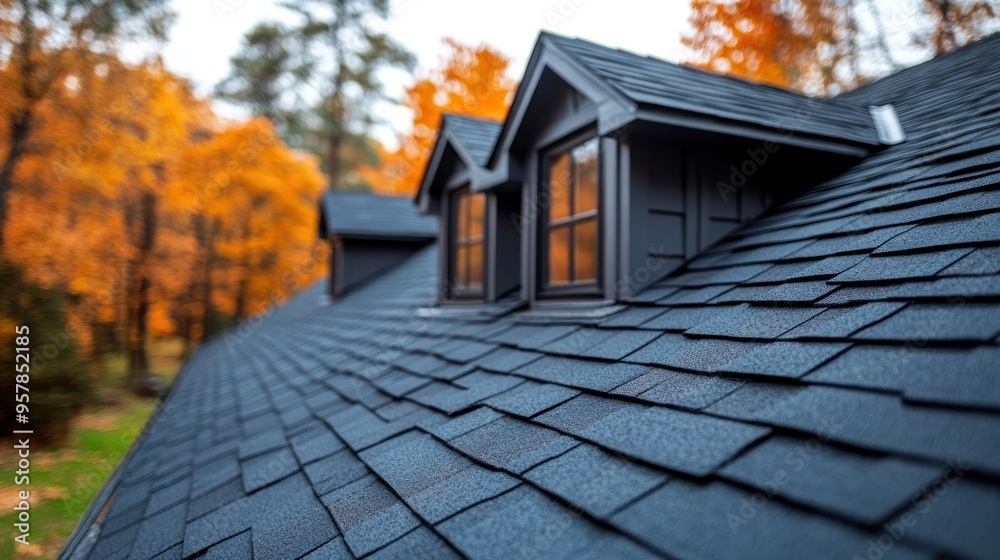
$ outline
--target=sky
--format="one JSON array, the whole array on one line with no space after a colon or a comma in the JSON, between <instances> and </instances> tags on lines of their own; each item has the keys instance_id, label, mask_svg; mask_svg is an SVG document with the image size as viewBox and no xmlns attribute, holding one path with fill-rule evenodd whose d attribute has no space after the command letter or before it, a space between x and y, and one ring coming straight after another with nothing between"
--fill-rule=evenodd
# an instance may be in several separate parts
<instances>
[{"instance_id":1,"label":"sky","mask_svg":"<svg viewBox=\"0 0 1000 560\"><path fill-rule=\"evenodd\" d=\"M495 3L482 0L392 0L393 12L385 26L386 32L416 55L418 76L440 66L447 50L442 43L444 36L472 44L486 43L511 57L511 76L519 80L538 33L542 29L677 62L688 59L687 49L680 44L680 37L688 28L689 1L685 0L510 0ZM192 80L200 93L209 94L214 85L228 74L230 57L238 51L243 34L258 22L268 20L294 21L279 5L281 0L174 0L173 4L178 16L164 54L167 65L175 72ZM377 114L385 123L372 131L376 138L390 145L394 144L395 135L408 129L411 115L403 108L384 103L376 107ZM396 70L382 73L388 96L399 99L414 75ZM221 114L239 118L242 113L233 107L219 106Z\"/></svg>"}]
</instances>

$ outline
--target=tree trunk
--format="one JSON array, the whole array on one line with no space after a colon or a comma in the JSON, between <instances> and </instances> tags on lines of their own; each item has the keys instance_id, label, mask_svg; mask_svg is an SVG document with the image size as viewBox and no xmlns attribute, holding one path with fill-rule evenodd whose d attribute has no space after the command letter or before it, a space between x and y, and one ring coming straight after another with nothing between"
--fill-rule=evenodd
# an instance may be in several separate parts
<instances>
[{"instance_id":1,"label":"tree trunk","mask_svg":"<svg viewBox=\"0 0 1000 560\"><path fill-rule=\"evenodd\" d=\"M140 197L140 207L137 213L139 238L137 244L138 254L135 269L135 277L131 283L133 293L131 300L127 358L129 381L133 384L142 383L149 375L149 364L146 350L150 281L150 258L154 244L156 205L155 195L145 191Z\"/></svg>"},{"instance_id":2,"label":"tree trunk","mask_svg":"<svg viewBox=\"0 0 1000 560\"><path fill-rule=\"evenodd\" d=\"M16 111L11 123L8 138L10 148L0 167L0 248L3 247L7 213L7 197L13 186L14 173L17 163L26 152L28 136L31 126L32 117L30 112L26 110Z\"/></svg>"},{"instance_id":3,"label":"tree trunk","mask_svg":"<svg viewBox=\"0 0 1000 560\"><path fill-rule=\"evenodd\" d=\"M213 314L212 301L212 268L214 264L214 236L217 223L206 218L200 218L198 224L198 238L203 251L202 268L202 276L200 284L200 290L202 307L201 324L201 341L206 340L211 335Z\"/></svg>"}]
</instances>

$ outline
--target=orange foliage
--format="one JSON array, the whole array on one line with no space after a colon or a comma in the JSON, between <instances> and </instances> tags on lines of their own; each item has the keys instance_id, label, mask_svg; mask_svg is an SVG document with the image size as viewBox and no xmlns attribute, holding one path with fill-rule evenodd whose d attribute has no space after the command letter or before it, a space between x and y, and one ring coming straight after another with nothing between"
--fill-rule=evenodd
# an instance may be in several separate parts
<instances>
[{"instance_id":1,"label":"orange foliage","mask_svg":"<svg viewBox=\"0 0 1000 560\"><path fill-rule=\"evenodd\" d=\"M25 270L29 278L46 285L59 285L76 304L67 314L87 349L92 329L101 324L127 327L135 301L134 277L149 278L148 293L139 296L148 303L144 333L155 336L201 333L190 324L208 324L204 314L215 311L243 317L298 289L322 273L323 261L314 257L317 198L325 185L315 158L293 152L276 137L269 122L258 119L243 123L225 123L216 118L207 102L194 96L187 82L166 71L158 60L132 66L116 59L61 52L61 62L68 70L37 107L30 138L31 149L19 162L7 201L9 210L4 228L3 255ZM206 250L212 254L209 275L215 283L209 308L194 301ZM207 248L193 227L199 220L215 222L217 231ZM17 98L0 96L0 119L8 119L16 108ZM0 65L0 87L10 88L18 80L9 67ZM145 221L142 211L151 201L155 219ZM153 236L143 233L148 222L152 222ZM0 155L9 149L0 137Z\"/></svg>"},{"instance_id":2,"label":"orange foliage","mask_svg":"<svg viewBox=\"0 0 1000 560\"><path fill-rule=\"evenodd\" d=\"M898 3L856 2L849 0L804 0L773 2L758 0L691 0L690 22L694 32L682 38L682 42L693 51L696 57L692 64L706 69L800 90L813 94L833 94L856 86L882 73L898 70L888 30L909 33L916 44L926 47L928 56L938 55L979 38L996 29L996 0L902 0ZM923 17L913 17L922 11Z\"/></svg>"},{"instance_id":3,"label":"orange foliage","mask_svg":"<svg viewBox=\"0 0 1000 560\"><path fill-rule=\"evenodd\" d=\"M450 50L443 67L418 80L407 89L403 104L414 113L411 133L400 139L400 147L391 151L379 146L380 164L379 168L363 168L360 172L363 179L370 184L375 192L398 195L412 195L416 193L443 114L450 113L501 120L506 114L517 82L507 76L509 59L491 47L484 45L476 46L464 45L452 39L444 39Z\"/></svg>"},{"instance_id":4,"label":"orange foliage","mask_svg":"<svg viewBox=\"0 0 1000 560\"><path fill-rule=\"evenodd\" d=\"M690 22L696 32L682 38L682 42L700 56L693 65L711 70L743 77L780 86L792 86L801 83L809 74L822 73L823 62L818 59L819 44L835 42L835 20L828 9L829 0L806 0L796 3L762 2L758 0L692 0Z\"/></svg>"}]
</instances>

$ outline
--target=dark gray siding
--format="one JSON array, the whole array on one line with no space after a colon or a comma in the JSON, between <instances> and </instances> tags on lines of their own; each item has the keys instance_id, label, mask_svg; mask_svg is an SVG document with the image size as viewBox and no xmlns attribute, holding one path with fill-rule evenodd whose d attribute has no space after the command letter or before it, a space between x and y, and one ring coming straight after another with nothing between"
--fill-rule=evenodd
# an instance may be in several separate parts
<instances>
[{"instance_id":1,"label":"dark gray siding","mask_svg":"<svg viewBox=\"0 0 1000 560\"><path fill-rule=\"evenodd\" d=\"M427 245L428 241L342 239L333 277L337 288L335 293L342 294L397 265L414 254Z\"/></svg>"}]
</instances>

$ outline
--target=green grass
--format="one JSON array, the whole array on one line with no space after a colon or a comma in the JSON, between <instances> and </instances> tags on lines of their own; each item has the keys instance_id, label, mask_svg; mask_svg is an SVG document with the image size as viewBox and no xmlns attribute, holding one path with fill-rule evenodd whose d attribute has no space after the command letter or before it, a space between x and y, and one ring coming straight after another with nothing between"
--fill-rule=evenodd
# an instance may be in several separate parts
<instances>
[{"instance_id":1,"label":"green grass","mask_svg":"<svg viewBox=\"0 0 1000 560\"><path fill-rule=\"evenodd\" d=\"M3 508L0 517L3 534L0 544L0 558L54 558L99 489L141 431L155 405L155 399L136 397L124 388L124 362L118 357L107 360L104 373L98 384L98 404L91 407L75 420L70 437L64 445L46 449L32 448L30 486L14 486L13 479L16 468L13 453L2 453L0 488ZM172 341L150 344L152 369L165 383L171 380L177 368L180 346ZM13 541L15 535L13 508L18 491L25 489L31 492L31 519L30 546L24 546ZM11 450L9 442L4 441L4 448Z\"/></svg>"}]
</instances>

